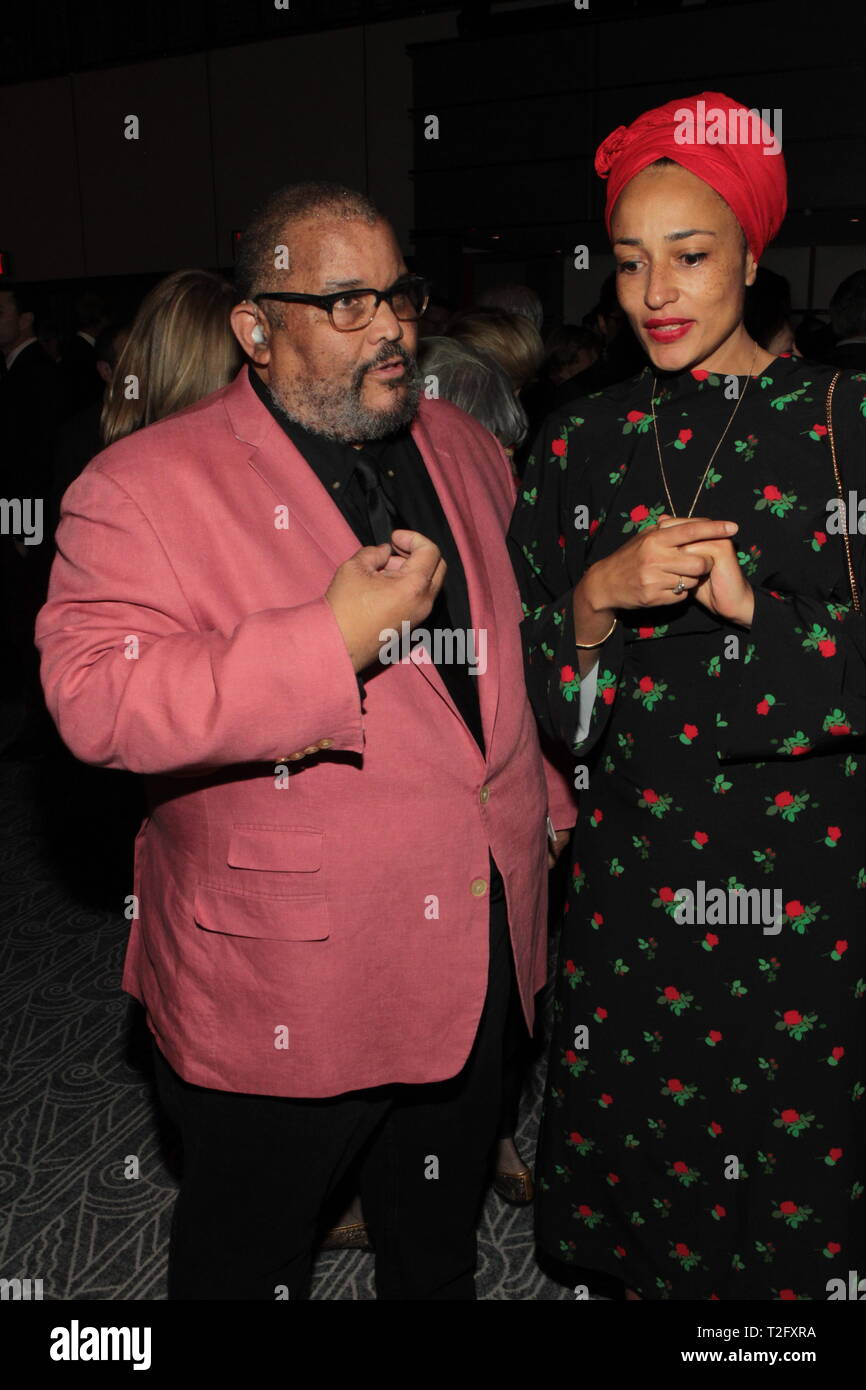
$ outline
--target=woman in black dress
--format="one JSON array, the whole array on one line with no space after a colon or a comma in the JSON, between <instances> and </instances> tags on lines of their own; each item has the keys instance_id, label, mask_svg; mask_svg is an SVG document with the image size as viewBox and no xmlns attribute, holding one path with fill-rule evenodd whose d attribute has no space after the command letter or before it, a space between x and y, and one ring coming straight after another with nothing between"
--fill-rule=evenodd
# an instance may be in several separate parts
<instances>
[{"instance_id":1,"label":"woman in black dress","mask_svg":"<svg viewBox=\"0 0 866 1390\"><path fill-rule=\"evenodd\" d=\"M680 144L682 109L743 110L715 93L647 113L603 142L595 166L609 178L608 214L620 301L651 362L636 378L548 417L529 460L512 528L512 547L524 589L528 687L540 724L573 751L580 810L555 986L554 1025L537 1166L539 1244L559 1260L620 1278L631 1297L650 1299L825 1299L865 1263L866 966L861 914L866 897L866 622L857 608L866 567L855 515L846 542L840 527L826 400L833 370L761 350L742 326L743 293L785 212L783 159L758 145ZM830 418L846 500L866 458L866 375L843 373L834 390ZM588 737L577 743L578 718L593 698Z\"/></svg>"}]
</instances>

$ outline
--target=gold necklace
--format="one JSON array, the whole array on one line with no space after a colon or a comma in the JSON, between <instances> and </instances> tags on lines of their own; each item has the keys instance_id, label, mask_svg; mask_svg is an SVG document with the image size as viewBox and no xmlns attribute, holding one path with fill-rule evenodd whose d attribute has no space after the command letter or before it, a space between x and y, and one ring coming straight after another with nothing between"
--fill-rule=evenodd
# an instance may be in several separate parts
<instances>
[{"instance_id":1,"label":"gold necklace","mask_svg":"<svg viewBox=\"0 0 866 1390\"><path fill-rule=\"evenodd\" d=\"M751 366L743 392L738 397L731 415L702 475L692 503L687 514L687 519L692 516L705 482L715 458L731 426L751 380L759 344L755 342ZM651 402L651 410L660 471L671 516L677 518L678 514L674 508L662 460L654 403L657 381L654 375Z\"/></svg>"}]
</instances>

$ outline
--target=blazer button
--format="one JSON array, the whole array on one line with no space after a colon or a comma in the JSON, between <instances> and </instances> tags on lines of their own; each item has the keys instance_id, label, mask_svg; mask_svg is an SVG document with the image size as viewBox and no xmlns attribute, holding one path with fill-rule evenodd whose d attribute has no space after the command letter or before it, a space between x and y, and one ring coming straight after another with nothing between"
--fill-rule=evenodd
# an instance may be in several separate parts
<instances>
[{"instance_id":1,"label":"blazer button","mask_svg":"<svg viewBox=\"0 0 866 1390\"><path fill-rule=\"evenodd\" d=\"M483 878L478 878L472 882L470 891L474 896L479 897L486 895L488 885L486 880Z\"/></svg>"},{"instance_id":2,"label":"blazer button","mask_svg":"<svg viewBox=\"0 0 866 1390\"><path fill-rule=\"evenodd\" d=\"M485 805L488 802L490 794L490 789L486 785L480 789L479 796L480 802Z\"/></svg>"},{"instance_id":3,"label":"blazer button","mask_svg":"<svg viewBox=\"0 0 866 1390\"><path fill-rule=\"evenodd\" d=\"M293 761L302 759L304 755L302 752L295 752L289 755L289 760Z\"/></svg>"},{"instance_id":4,"label":"blazer button","mask_svg":"<svg viewBox=\"0 0 866 1390\"><path fill-rule=\"evenodd\" d=\"M309 755L313 754L318 751L318 745L307 746L303 751L303 756Z\"/></svg>"},{"instance_id":5,"label":"blazer button","mask_svg":"<svg viewBox=\"0 0 866 1390\"><path fill-rule=\"evenodd\" d=\"M332 746L332 740L327 738L320 741L318 747L321 749L326 749Z\"/></svg>"}]
</instances>

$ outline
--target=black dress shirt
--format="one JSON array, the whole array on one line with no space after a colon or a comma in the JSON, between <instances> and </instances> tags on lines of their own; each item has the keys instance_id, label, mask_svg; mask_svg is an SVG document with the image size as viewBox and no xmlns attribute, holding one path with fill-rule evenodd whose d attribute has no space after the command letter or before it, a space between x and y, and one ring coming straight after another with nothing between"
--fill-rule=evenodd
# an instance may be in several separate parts
<instances>
[{"instance_id":1,"label":"black dress shirt","mask_svg":"<svg viewBox=\"0 0 866 1390\"><path fill-rule=\"evenodd\" d=\"M437 545L448 567L445 582L427 619L420 625L429 631L452 629L465 633L467 656L472 655L468 634L472 624L467 585L460 555L435 489L408 426L383 439L365 442L361 450L311 431L278 411L267 389L254 370L247 367L252 388L315 473L358 538L360 546L375 544L369 525L364 490L356 468L359 452L378 471L382 486L396 510L395 527L418 531ZM483 753L485 749L478 694L478 677L470 674L467 662L435 662L451 697ZM477 656L479 648L476 636L474 650ZM435 661L436 648L429 655Z\"/></svg>"}]
</instances>

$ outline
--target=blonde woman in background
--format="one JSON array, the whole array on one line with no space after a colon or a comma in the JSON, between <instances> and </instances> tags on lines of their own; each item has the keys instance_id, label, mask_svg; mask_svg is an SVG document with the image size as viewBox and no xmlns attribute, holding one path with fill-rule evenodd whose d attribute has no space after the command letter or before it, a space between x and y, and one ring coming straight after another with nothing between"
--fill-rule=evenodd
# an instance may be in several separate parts
<instances>
[{"instance_id":1,"label":"blonde woman in background","mask_svg":"<svg viewBox=\"0 0 866 1390\"><path fill-rule=\"evenodd\" d=\"M227 385L241 367L240 350L229 325L229 313L235 298L232 286L219 275L204 270L190 269L173 272L151 289L140 305L107 391L101 419L104 446L178 411ZM137 380L136 398L127 398L130 377Z\"/></svg>"}]
</instances>

